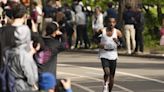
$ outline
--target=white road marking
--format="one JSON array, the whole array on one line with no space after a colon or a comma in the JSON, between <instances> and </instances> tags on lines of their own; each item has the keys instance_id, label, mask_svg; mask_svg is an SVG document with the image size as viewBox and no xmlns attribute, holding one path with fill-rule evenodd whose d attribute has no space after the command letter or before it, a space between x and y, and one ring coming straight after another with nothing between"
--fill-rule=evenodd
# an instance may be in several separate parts
<instances>
[{"instance_id":1,"label":"white road marking","mask_svg":"<svg viewBox=\"0 0 164 92\"><path fill-rule=\"evenodd\" d=\"M90 86L87 88L96 88L101 87L103 86Z\"/></svg>"},{"instance_id":2,"label":"white road marking","mask_svg":"<svg viewBox=\"0 0 164 92\"><path fill-rule=\"evenodd\" d=\"M57 73L62 74L67 74L72 76L76 76L83 77L94 80L101 82L103 82L103 80L102 79L94 78L87 76L81 75L70 73L61 72L57 72ZM119 88L127 92L135 92L131 90L116 84L114 84L114 86ZM89 92L92 92L87 90L89 89L88 87L86 90L86 87L83 89ZM94 92L93 89L92 91ZM91 90L92 89L90 89L90 90Z\"/></svg>"},{"instance_id":3,"label":"white road marking","mask_svg":"<svg viewBox=\"0 0 164 92\"><path fill-rule=\"evenodd\" d=\"M118 71L115 72L122 75L124 75L134 77L142 79L151 81L156 82L162 84L164 84L164 81L156 79L143 76L135 74L129 73ZM76 67L84 69L88 69L93 70L102 71L102 69L95 68L89 67L84 67L78 66L67 64L58 64L60 65L64 65Z\"/></svg>"},{"instance_id":4,"label":"white road marking","mask_svg":"<svg viewBox=\"0 0 164 92\"><path fill-rule=\"evenodd\" d=\"M79 79L84 78L86 77L81 77L77 76L79 77L69 77L69 79L77 79L75 80ZM60 76L61 79L63 76Z\"/></svg>"},{"instance_id":5,"label":"white road marking","mask_svg":"<svg viewBox=\"0 0 164 92\"><path fill-rule=\"evenodd\" d=\"M97 76L103 76L103 74L96 73L92 72L87 72L87 74L91 74Z\"/></svg>"},{"instance_id":6,"label":"white road marking","mask_svg":"<svg viewBox=\"0 0 164 92\"><path fill-rule=\"evenodd\" d=\"M85 90L88 92L94 92L94 90L92 90L87 87L80 85L76 83L72 83L73 85ZM84 76L83 76L71 73L59 72L56 73L61 74L65 74L73 76L82 77L86 77Z\"/></svg>"},{"instance_id":7,"label":"white road marking","mask_svg":"<svg viewBox=\"0 0 164 92\"><path fill-rule=\"evenodd\" d=\"M76 83L72 83L72 85L76 86L89 92L95 92L95 91L88 88L89 87L82 86Z\"/></svg>"},{"instance_id":8,"label":"white road marking","mask_svg":"<svg viewBox=\"0 0 164 92\"><path fill-rule=\"evenodd\" d=\"M129 76L138 78L151 81L159 83L164 84L164 81L156 79L143 76L129 73L123 72L118 72L120 71L116 72L116 73Z\"/></svg>"}]
</instances>

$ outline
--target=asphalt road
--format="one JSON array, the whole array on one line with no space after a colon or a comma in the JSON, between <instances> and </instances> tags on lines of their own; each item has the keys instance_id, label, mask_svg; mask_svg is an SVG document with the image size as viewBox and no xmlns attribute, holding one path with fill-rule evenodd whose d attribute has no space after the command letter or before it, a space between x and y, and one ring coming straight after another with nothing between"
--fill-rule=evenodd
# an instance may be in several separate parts
<instances>
[{"instance_id":1,"label":"asphalt road","mask_svg":"<svg viewBox=\"0 0 164 92\"><path fill-rule=\"evenodd\" d=\"M125 56L119 56L118 62L117 63L117 67L115 79L115 84L112 92L164 92L164 59L144 58ZM59 54L58 60L57 71L57 73L58 79L69 78L72 80L72 86L73 92L102 92L103 86L103 72L102 70L100 61L98 57L98 54L91 54L72 52L66 52Z\"/></svg>"}]
</instances>

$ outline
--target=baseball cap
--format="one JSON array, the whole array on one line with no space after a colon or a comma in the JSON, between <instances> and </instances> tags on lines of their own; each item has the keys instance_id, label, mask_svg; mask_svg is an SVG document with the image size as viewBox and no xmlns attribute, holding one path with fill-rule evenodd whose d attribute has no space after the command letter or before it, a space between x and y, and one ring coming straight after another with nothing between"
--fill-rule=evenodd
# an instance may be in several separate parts
<instances>
[{"instance_id":1,"label":"baseball cap","mask_svg":"<svg viewBox=\"0 0 164 92\"><path fill-rule=\"evenodd\" d=\"M52 73L46 72L45 73L41 73L39 76L39 87L41 90L45 90L54 89L57 83L56 82L56 78L55 77Z\"/></svg>"}]
</instances>

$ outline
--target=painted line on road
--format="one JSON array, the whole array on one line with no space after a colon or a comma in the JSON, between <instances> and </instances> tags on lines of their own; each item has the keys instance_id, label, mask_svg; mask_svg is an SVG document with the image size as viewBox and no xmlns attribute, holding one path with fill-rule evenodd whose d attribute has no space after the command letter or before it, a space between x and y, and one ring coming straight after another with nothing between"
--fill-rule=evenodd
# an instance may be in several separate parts
<instances>
[{"instance_id":1,"label":"painted line on road","mask_svg":"<svg viewBox=\"0 0 164 92\"><path fill-rule=\"evenodd\" d=\"M138 78L147 80L155 82L162 84L164 84L164 81L156 79L143 76L129 73L123 72L118 72L120 71L116 72L116 73L129 76Z\"/></svg>"},{"instance_id":2,"label":"painted line on road","mask_svg":"<svg viewBox=\"0 0 164 92\"><path fill-rule=\"evenodd\" d=\"M71 79L75 79L86 78L84 77L80 77L82 76L78 77L80 76L76 77L78 76L74 77L68 77ZM60 76L58 77L63 78L63 76Z\"/></svg>"},{"instance_id":3,"label":"painted line on road","mask_svg":"<svg viewBox=\"0 0 164 92\"><path fill-rule=\"evenodd\" d=\"M89 92L95 92L95 91L88 88L84 86L82 86L76 83L72 83L72 85L76 86L85 90Z\"/></svg>"},{"instance_id":4,"label":"painted line on road","mask_svg":"<svg viewBox=\"0 0 164 92\"><path fill-rule=\"evenodd\" d=\"M72 83L73 85L85 90L88 92L94 92L94 90L92 90L87 87L80 85L76 83ZM60 72L56 72L60 74L65 74L73 76L81 77L85 77L87 76L83 76L71 73Z\"/></svg>"},{"instance_id":5,"label":"painted line on road","mask_svg":"<svg viewBox=\"0 0 164 92\"><path fill-rule=\"evenodd\" d=\"M103 82L103 80L101 79L91 77L87 76L81 75L71 73L61 72L57 72L60 74L67 74L72 76L76 76L83 77L94 80L101 82ZM135 92L131 90L122 86L115 84L114 85L114 86L123 90L127 92ZM84 87L85 89L83 90L87 90L86 91L91 92L91 88L90 91L89 90L89 88L85 87ZM93 89L92 91L94 92ZM80 68L81 68L81 67L80 66Z\"/></svg>"},{"instance_id":6,"label":"painted line on road","mask_svg":"<svg viewBox=\"0 0 164 92\"><path fill-rule=\"evenodd\" d=\"M156 79L143 76L135 74L129 73L124 72L116 71L116 73L123 75L134 77L142 79L151 81L156 82L162 84L164 84L164 81ZM101 71L103 70L101 69L89 67L86 67L82 66L84 67L78 66L67 64L58 64L60 65L64 65L69 66L76 67L84 69L96 70Z\"/></svg>"}]
</instances>

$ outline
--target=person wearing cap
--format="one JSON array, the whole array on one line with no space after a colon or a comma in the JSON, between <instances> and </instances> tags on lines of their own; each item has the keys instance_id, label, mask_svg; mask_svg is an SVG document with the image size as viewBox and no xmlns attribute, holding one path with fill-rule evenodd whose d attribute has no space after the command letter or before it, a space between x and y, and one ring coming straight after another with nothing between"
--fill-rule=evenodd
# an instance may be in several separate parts
<instances>
[{"instance_id":1,"label":"person wearing cap","mask_svg":"<svg viewBox=\"0 0 164 92\"><path fill-rule=\"evenodd\" d=\"M45 49L49 49L51 54L47 62L43 64L37 64L39 69L39 73L48 72L52 73L56 78L56 73L57 57L58 53L64 50L65 49L65 45L63 41L62 40L62 33L59 29L59 24L57 22L53 21L53 22L48 23L46 27L46 35L47 36L43 37L43 40L45 44Z\"/></svg>"},{"instance_id":2,"label":"person wearing cap","mask_svg":"<svg viewBox=\"0 0 164 92\"><path fill-rule=\"evenodd\" d=\"M42 91L54 92L54 91L56 84L56 80L53 74L51 73L46 72L41 74L40 73L39 80L39 89Z\"/></svg>"},{"instance_id":3,"label":"person wearing cap","mask_svg":"<svg viewBox=\"0 0 164 92\"><path fill-rule=\"evenodd\" d=\"M41 92L55 92L55 87L57 84L56 78L53 74L48 72L43 72L45 73L40 74L39 79L39 87ZM68 80L64 81L66 80L61 80L61 82L65 90L65 92L72 92L71 85L71 83L69 79Z\"/></svg>"}]
</instances>

